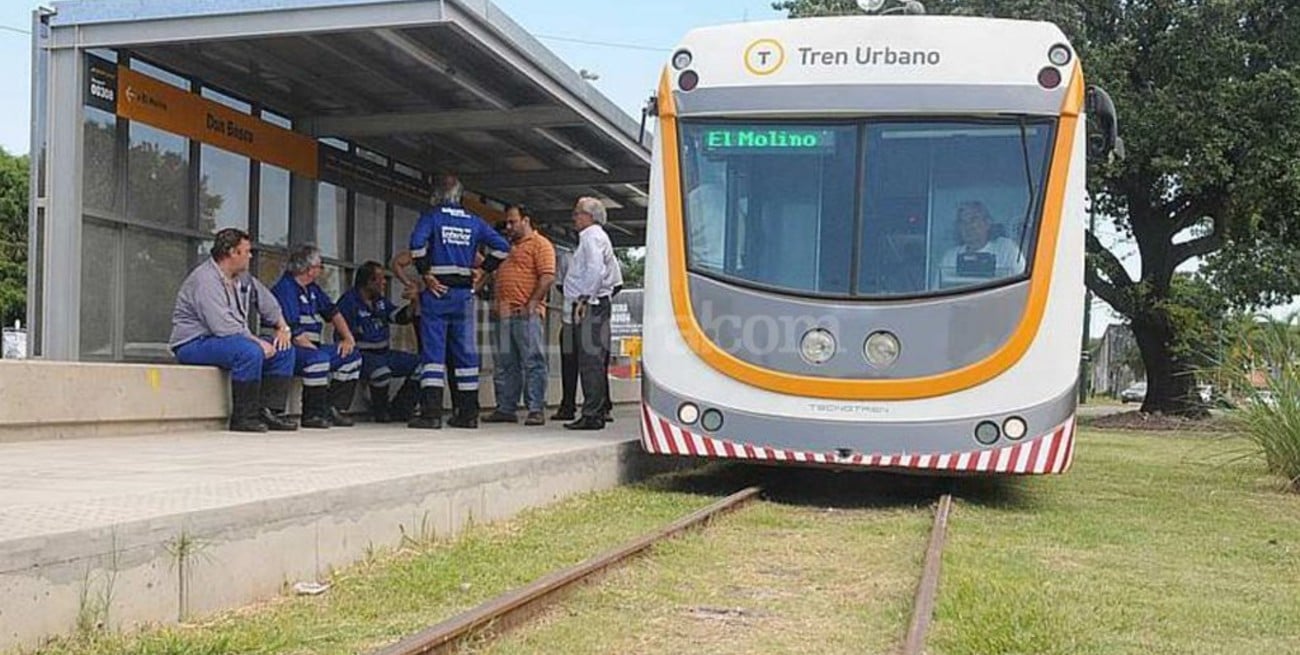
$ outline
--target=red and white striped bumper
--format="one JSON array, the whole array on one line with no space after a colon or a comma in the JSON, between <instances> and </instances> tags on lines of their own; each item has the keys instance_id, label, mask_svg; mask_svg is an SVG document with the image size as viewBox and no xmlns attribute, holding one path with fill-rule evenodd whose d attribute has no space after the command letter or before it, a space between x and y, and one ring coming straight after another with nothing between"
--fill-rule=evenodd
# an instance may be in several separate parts
<instances>
[{"instance_id":1,"label":"red and white striped bumper","mask_svg":"<svg viewBox=\"0 0 1300 655\"><path fill-rule=\"evenodd\" d=\"M1073 455L1075 419L1074 415L1046 434L1005 447L952 453L906 454L856 454L843 458L834 453L792 451L713 438L693 433L674 425L642 403L643 419L641 445L646 452L658 454L740 459L800 464L872 467L942 472L1027 474L1059 474L1069 470Z\"/></svg>"}]
</instances>

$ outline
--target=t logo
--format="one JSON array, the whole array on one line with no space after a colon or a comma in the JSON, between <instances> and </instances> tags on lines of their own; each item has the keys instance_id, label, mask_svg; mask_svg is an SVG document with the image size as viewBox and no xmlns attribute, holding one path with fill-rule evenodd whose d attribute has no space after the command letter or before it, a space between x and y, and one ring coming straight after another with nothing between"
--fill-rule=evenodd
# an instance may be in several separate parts
<instances>
[{"instance_id":1,"label":"t logo","mask_svg":"<svg viewBox=\"0 0 1300 655\"><path fill-rule=\"evenodd\" d=\"M747 46L744 55L744 63L746 68L751 74L763 76L772 74L781 68L785 60L785 54L782 45L774 39L765 38L754 41Z\"/></svg>"}]
</instances>

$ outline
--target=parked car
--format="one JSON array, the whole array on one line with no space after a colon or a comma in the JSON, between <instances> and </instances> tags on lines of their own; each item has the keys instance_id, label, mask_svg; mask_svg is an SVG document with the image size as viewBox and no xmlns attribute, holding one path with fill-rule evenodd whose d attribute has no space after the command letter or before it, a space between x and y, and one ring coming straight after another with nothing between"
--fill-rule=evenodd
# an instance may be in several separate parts
<instances>
[{"instance_id":1,"label":"parked car","mask_svg":"<svg viewBox=\"0 0 1300 655\"><path fill-rule=\"evenodd\" d=\"M1138 382L1123 390L1120 394L1120 399L1122 403L1135 402L1142 402L1145 397L1148 385L1144 382Z\"/></svg>"},{"instance_id":2,"label":"parked car","mask_svg":"<svg viewBox=\"0 0 1300 655\"><path fill-rule=\"evenodd\" d=\"M1266 389L1262 389L1254 392L1250 399L1251 404L1261 404L1270 408L1277 408L1277 399L1273 391Z\"/></svg>"},{"instance_id":3,"label":"parked car","mask_svg":"<svg viewBox=\"0 0 1300 655\"><path fill-rule=\"evenodd\" d=\"M1197 393L1199 398L1202 403L1208 405L1212 402L1214 394L1213 386L1209 384L1202 384L1197 386Z\"/></svg>"}]
</instances>

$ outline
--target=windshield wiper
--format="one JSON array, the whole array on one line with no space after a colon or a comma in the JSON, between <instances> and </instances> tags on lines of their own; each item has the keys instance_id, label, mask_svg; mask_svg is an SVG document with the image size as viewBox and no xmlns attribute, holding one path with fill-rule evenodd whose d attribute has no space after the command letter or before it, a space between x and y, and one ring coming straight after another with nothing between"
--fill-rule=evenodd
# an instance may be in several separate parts
<instances>
[{"instance_id":1,"label":"windshield wiper","mask_svg":"<svg viewBox=\"0 0 1300 655\"><path fill-rule=\"evenodd\" d=\"M1020 232L1019 247L1021 253L1025 253L1025 240L1030 231L1029 224L1037 195L1033 182L1027 140L1025 116L1020 116L1019 123L1024 166L1026 175L1026 186L1028 193L1026 209ZM1026 257L1026 267L1028 267L1032 258Z\"/></svg>"}]
</instances>

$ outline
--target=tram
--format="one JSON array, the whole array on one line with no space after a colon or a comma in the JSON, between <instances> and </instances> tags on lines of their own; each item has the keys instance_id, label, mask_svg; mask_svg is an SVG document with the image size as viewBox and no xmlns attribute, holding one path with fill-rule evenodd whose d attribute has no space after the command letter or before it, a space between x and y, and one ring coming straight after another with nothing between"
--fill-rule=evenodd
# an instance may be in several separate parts
<instances>
[{"instance_id":1,"label":"tram","mask_svg":"<svg viewBox=\"0 0 1300 655\"><path fill-rule=\"evenodd\" d=\"M1078 56L1060 29L1051 23L966 17L865 15L723 25L690 31L671 55L646 113L656 117L647 229L642 358L642 447L649 453L833 467L876 467L933 474L1052 474L1065 472L1072 462L1084 297L1085 168L1087 156L1123 156L1113 104L1101 88L1086 88ZM1098 126L1089 139L1086 118Z\"/></svg>"}]
</instances>

